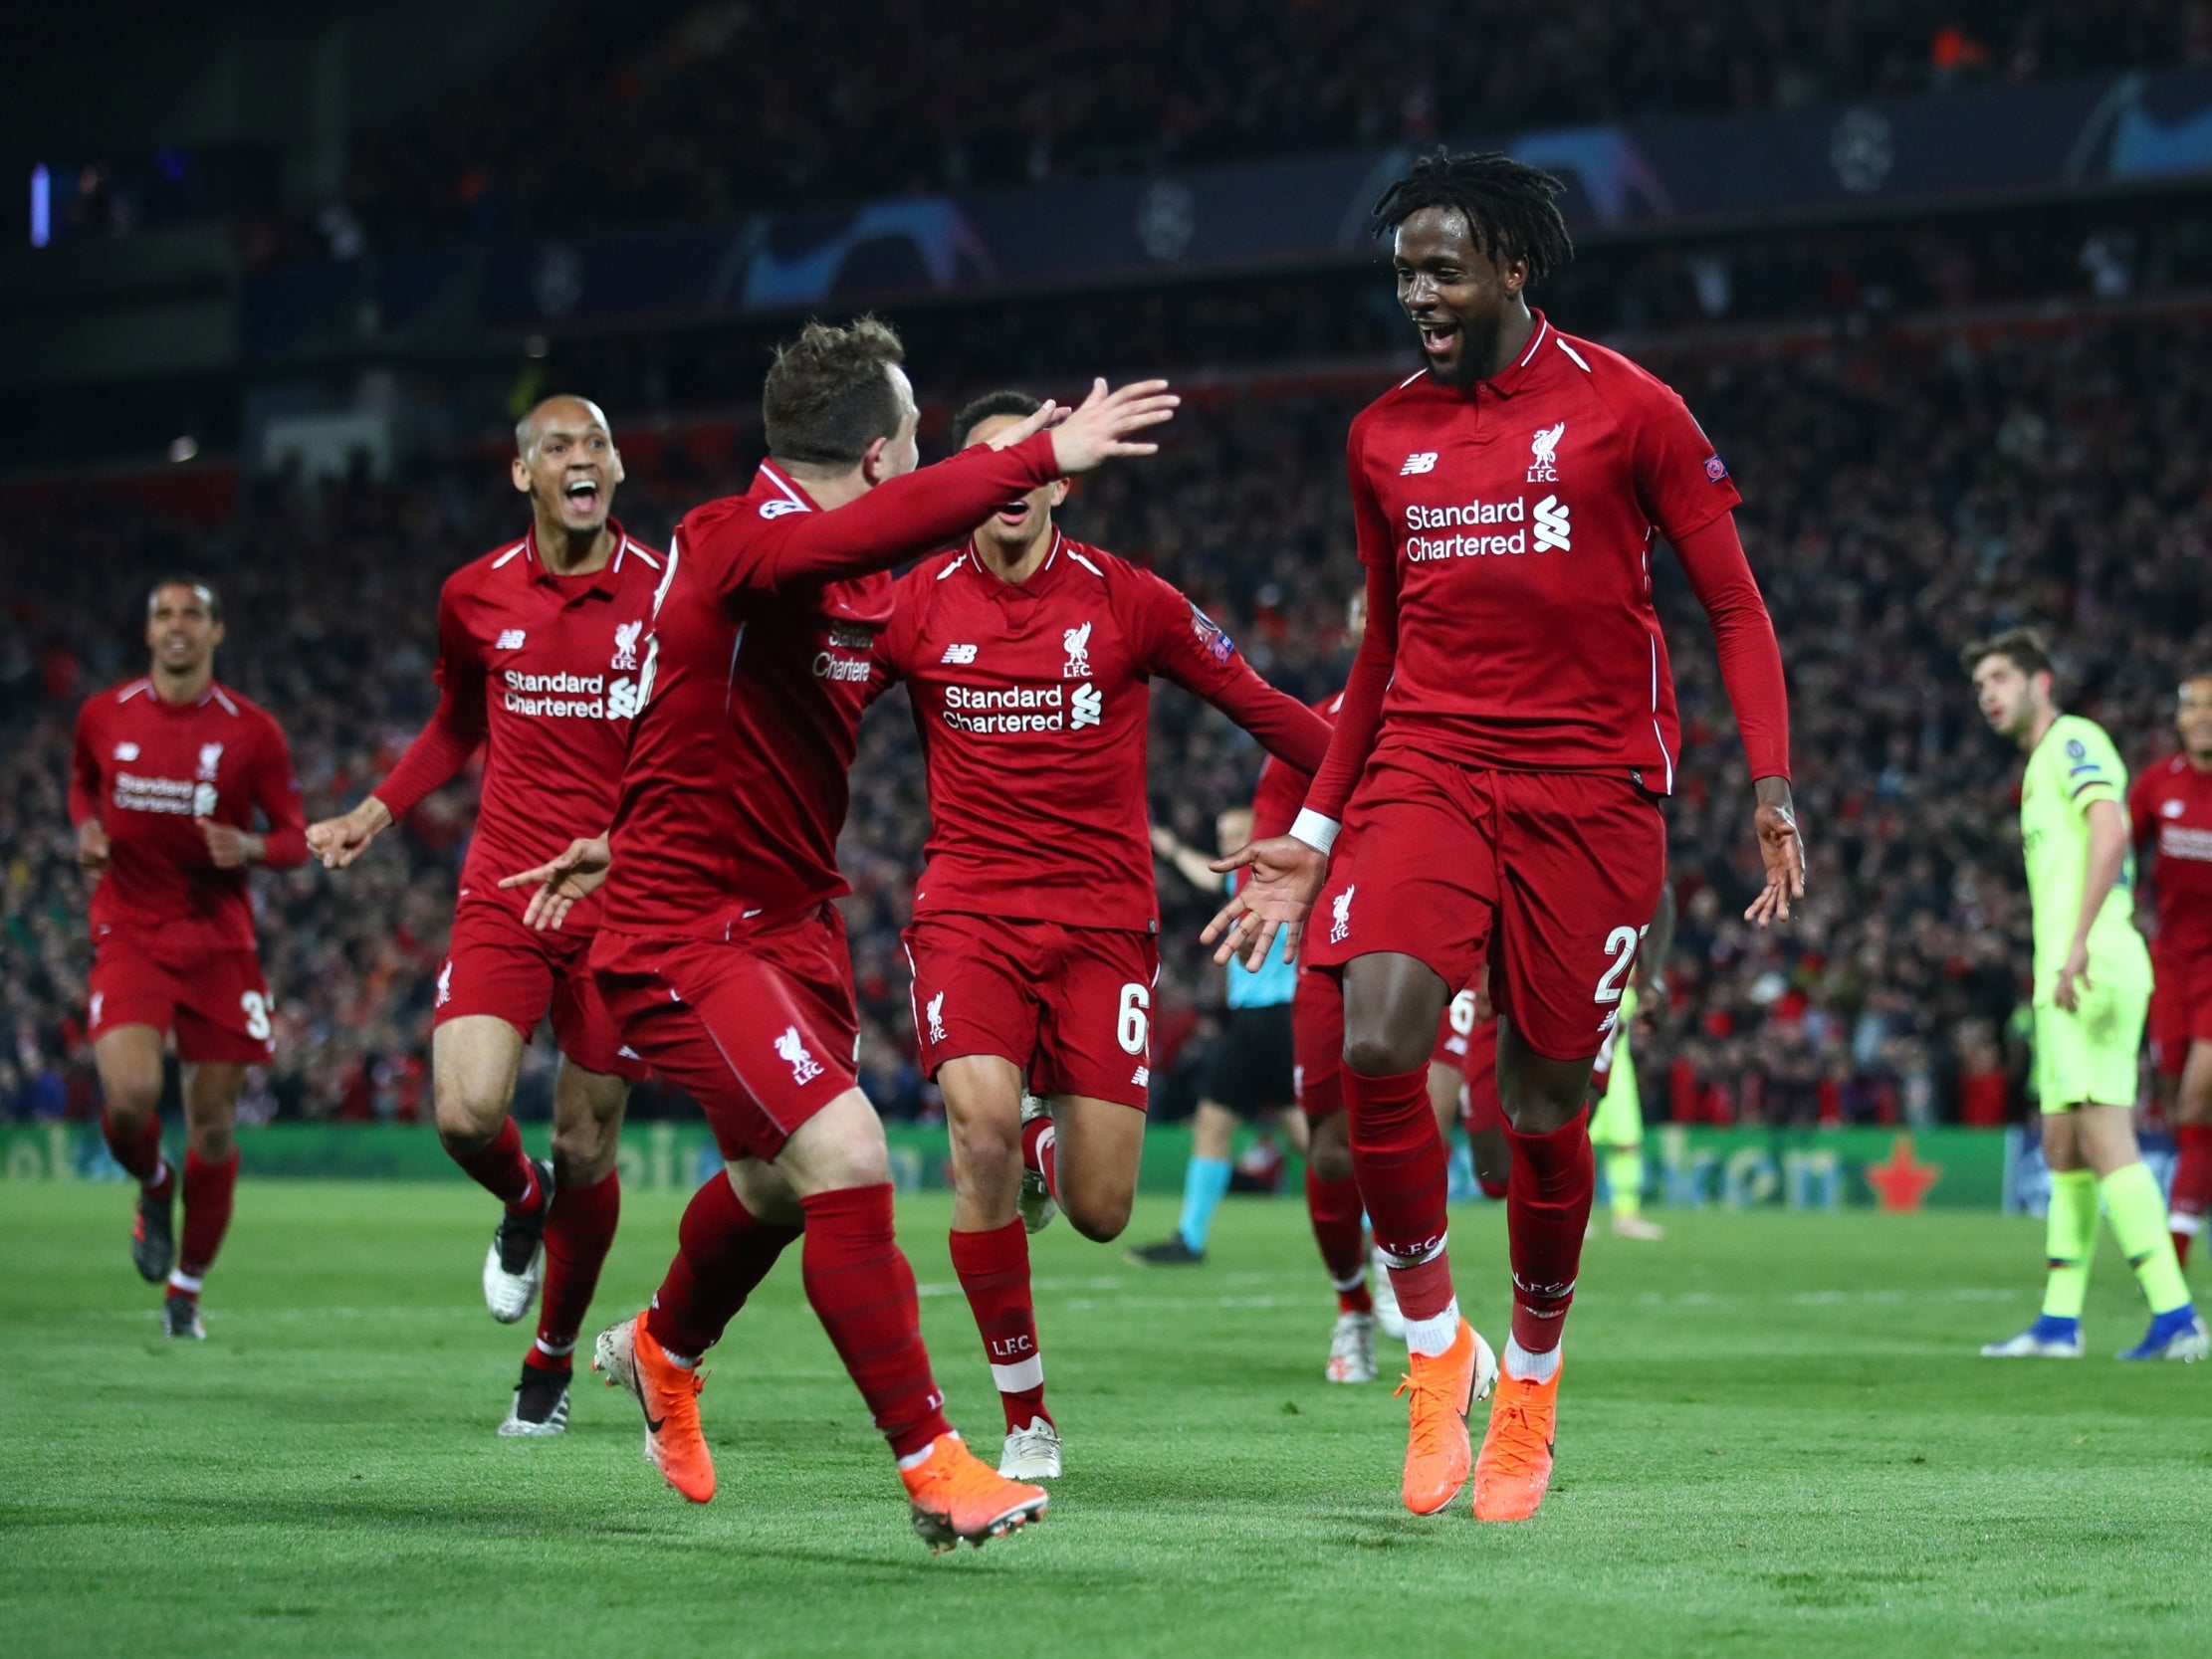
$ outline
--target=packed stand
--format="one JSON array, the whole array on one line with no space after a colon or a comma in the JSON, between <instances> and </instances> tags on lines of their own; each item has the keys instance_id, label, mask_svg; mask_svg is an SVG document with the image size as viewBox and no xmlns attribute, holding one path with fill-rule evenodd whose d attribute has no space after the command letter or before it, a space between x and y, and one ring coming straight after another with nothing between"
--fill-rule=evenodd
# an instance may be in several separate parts
<instances>
[{"instance_id":1,"label":"packed stand","mask_svg":"<svg viewBox=\"0 0 2212 1659\"><path fill-rule=\"evenodd\" d=\"M347 193L293 245L336 253L694 219L1047 178L1668 114L1718 113L2116 69L2212 62L2212 9L2200 0L2116 0L2100 8L1990 0L1897 0L1891 4L1576 0L1537 9L1496 0L1414 0L1388 9L1331 0L1141 0L1111 8L1043 10L995 0L953 9L904 0L867 7L762 0L741 4L593 0L553 10L531 43L465 96L444 98L422 120L358 139ZM541 110L589 110L579 142L548 145Z\"/></svg>"},{"instance_id":2,"label":"packed stand","mask_svg":"<svg viewBox=\"0 0 2212 1659\"><path fill-rule=\"evenodd\" d=\"M1797 793L1809 831L1812 887L1799 923L1763 935L1734 920L1757 882L1743 770L1703 620L1669 563L1659 569L1687 744L1670 821L1682 916L1663 1030L1641 1050L1653 1112L1686 1121L1797 1122L1984 1118L2022 1109L2014 1016L2029 946L2010 784L2019 759L1984 729L1954 657L1965 638L2016 620L2052 627L2078 709L2106 723L2134 766L2167 749L2171 692L2184 666L2212 661L2212 396L2196 373L2208 329L2191 318L1965 339L1904 333L1873 341L1648 358L1689 399L1745 491L1744 537L1773 609L1792 683ZM312 816L347 805L379 777L429 711L431 622L443 572L513 533L522 517L496 456L410 473L405 485L260 486L232 528L205 536L145 518L97 493L14 527L31 583L0 617L0 845L5 851L0 999L14 1041L0 1058L0 1105L17 1117L84 1113L94 1099L81 1022L88 946L63 798L75 708L84 695L140 671L135 615L145 583L175 566L204 570L223 588L230 628L218 673L269 707L289 730ZM1263 673L1306 698L1334 688L1344 671L1343 604L1357 580L1340 470L1345 426L1380 376L1194 400L1159 461L1086 484L1064 512L1072 531L1156 567L1220 617ZM460 788L432 798L394 839L340 877L311 868L255 878L282 1058L256 1096L263 1112L369 1119L423 1114L430 1003L470 809ZM865 724L844 854L870 1091L896 1114L930 1106L913 1064L899 931L926 826L920 758L902 706ZM1215 811L1247 796L1259 755L1218 716L1168 688L1155 699L1153 809L1189 842L1208 842ZM1163 870L1162 1095L1185 1095L1221 983L1196 942L1212 903ZM742 430L728 449L632 470L616 508L634 533L658 538L689 504L741 482L759 440ZM544 1102L549 1054L539 1045L521 1100Z\"/></svg>"}]
</instances>

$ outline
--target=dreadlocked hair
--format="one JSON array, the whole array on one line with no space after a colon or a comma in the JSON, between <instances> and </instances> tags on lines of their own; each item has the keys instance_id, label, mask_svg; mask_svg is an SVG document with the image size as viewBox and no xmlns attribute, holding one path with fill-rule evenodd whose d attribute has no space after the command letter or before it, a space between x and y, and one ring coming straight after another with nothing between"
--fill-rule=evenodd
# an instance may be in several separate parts
<instances>
[{"instance_id":1,"label":"dreadlocked hair","mask_svg":"<svg viewBox=\"0 0 2212 1659\"><path fill-rule=\"evenodd\" d=\"M1566 264L1573 256L1573 246L1556 200L1566 187L1555 175L1497 152L1453 152L1441 147L1415 160L1407 174L1385 189L1372 211L1372 232L1379 237L1390 234L1414 214L1426 208L1445 208L1461 213L1474 240L1486 256L1501 265L1517 258L1527 260L1531 282Z\"/></svg>"}]
</instances>

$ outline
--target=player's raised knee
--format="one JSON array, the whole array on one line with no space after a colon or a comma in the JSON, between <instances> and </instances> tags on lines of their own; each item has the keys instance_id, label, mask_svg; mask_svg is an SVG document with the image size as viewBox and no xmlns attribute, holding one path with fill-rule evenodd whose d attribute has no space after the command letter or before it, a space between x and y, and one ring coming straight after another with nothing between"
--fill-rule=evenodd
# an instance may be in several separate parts
<instances>
[{"instance_id":1,"label":"player's raised knee","mask_svg":"<svg viewBox=\"0 0 2212 1659\"><path fill-rule=\"evenodd\" d=\"M1125 1188L1106 1191L1069 1191L1064 1187L1059 1196L1060 1206L1077 1232L1092 1242L1110 1242L1119 1237L1128 1224L1133 1206L1133 1190Z\"/></svg>"}]
</instances>

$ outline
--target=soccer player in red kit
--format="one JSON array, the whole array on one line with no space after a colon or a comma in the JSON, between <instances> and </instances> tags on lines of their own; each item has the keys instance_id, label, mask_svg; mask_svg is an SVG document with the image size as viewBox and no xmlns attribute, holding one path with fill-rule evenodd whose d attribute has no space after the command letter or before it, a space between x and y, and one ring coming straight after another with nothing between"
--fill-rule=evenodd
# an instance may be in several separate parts
<instances>
[{"instance_id":1,"label":"soccer player in red kit","mask_svg":"<svg viewBox=\"0 0 2212 1659\"><path fill-rule=\"evenodd\" d=\"M646 1068L622 1045L586 961L599 906L581 905L557 935L524 927L525 898L499 888L501 876L553 856L569 839L564 826L610 821L639 686L643 630L666 560L609 517L623 467L604 414L590 400L559 395L543 401L519 423L511 481L532 507L527 533L453 572L439 594L437 710L387 777L347 814L310 826L308 843L331 869L350 865L376 835L457 774L480 745L487 751L478 815L461 876L448 957L439 972L433 1017L436 1116L442 1142L458 1164L504 1204L482 1271L487 1306L501 1324L521 1321L544 1284L540 1321L499 1434L540 1438L565 1430L574 1345L617 1225L621 1193L614 1160L628 1089ZM529 1157L510 1108L525 1044L549 1013L560 1055L550 1162Z\"/></svg>"},{"instance_id":2,"label":"soccer player in red kit","mask_svg":"<svg viewBox=\"0 0 2212 1659\"><path fill-rule=\"evenodd\" d=\"M926 764L931 832L906 936L920 1062L945 1095L956 1192L950 1254L981 1330L1007 1423L1000 1473L1031 1480L1060 1474L1061 1441L1045 1401L1025 1239L1058 1205L1086 1238L1109 1242L1123 1231L1133 1202L1149 1097L1151 993L1158 969L1158 909L1148 832L1147 769L1151 678L1162 676L1209 701L1291 764L1317 767L1328 745L1327 725L1255 673L1221 629L1162 578L1063 534L1052 518L1068 487L1057 479L1001 503L960 547L924 561L897 582L890 626L875 638L873 693L906 685ZM980 397L954 417L955 442L985 445L1033 418L1040 401L1016 390ZM1024 1091L1037 1103L1023 1125Z\"/></svg>"},{"instance_id":3,"label":"soccer player in red kit","mask_svg":"<svg viewBox=\"0 0 2212 1659\"><path fill-rule=\"evenodd\" d=\"M790 1239L802 1237L804 1291L898 1460L918 1532L937 1549L1001 1535L1044 1511L1044 1490L1003 1479L950 1431L921 1337L914 1277L894 1238L886 1137L854 1074L858 1035L850 959L834 900L848 891L834 857L876 636L893 619L891 567L943 546L1015 497L1118 456L1152 453L1131 435L1170 417L1174 401L1157 381L1094 394L1061 422L1053 405L938 465L915 472L917 414L895 332L866 317L843 328L812 324L776 354L762 399L769 455L748 492L694 510L678 527L649 616L641 699L611 832L510 882L542 882L532 919L556 927L568 903L612 874L591 960L627 1043L703 1105L729 1166L695 1195L680 1227L680 1251L647 1312L600 1335L593 1363L641 1403L650 1456L687 1499L710 1500L716 1480L698 1416L699 1360Z\"/></svg>"},{"instance_id":4,"label":"soccer player in red kit","mask_svg":"<svg viewBox=\"0 0 2212 1659\"><path fill-rule=\"evenodd\" d=\"M1340 971L1345 998L1345 1077L1358 1181L1408 1324L1411 1428L1402 1495L1415 1514L1442 1510L1468 1481L1466 1412L1488 1372L1488 1349L1459 1314L1446 1258L1446 1158L1427 1094L1428 1060L1447 997L1484 960L1498 1016L1498 1078L1512 1151L1507 1201L1513 1280L1512 1331L1473 1485L1476 1518L1513 1521L1534 1514L1551 1476L1563 1321L1572 1297L1595 1180L1583 1098L1665 874L1662 798L1672 789L1678 724L1650 582L1652 540L1666 537L1714 625L1723 679L1750 758L1766 884L1748 915L1783 918L1803 879L1788 780L1786 696L1773 631L1729 515L1739 499L1723 465L1675 393L1617 353L1560 332L1525 303L1524 288L1571 255L1551 176L1502 156L1438 153L1420 160L1377 204L1376 227L1393 233L1399 300L1418 331L1428 365L1361 413L1349 437L1349 478L1371 611L1329 754L1290 836L1257 842L1229 861L1253 873L1207 933L1247 956L1313 910L1312 962ZM1341 864L1328 856L1341 819L1353 849Z\"/></svg>"},{"instance_id":5,"label":"soccer player in red kit","mask_svg":"<svg viewBox=\"0 0 2212 1659\"><path fill-rule=\"evenodd\" d=\"M114 1158L139 1184L131 1256L142 1278L167 1285L162 1321L169 1338L203 1339L198 1297L231 1218L238 1163L233 1132L245 1069L273 1058L272 1000L259 963L247 873L251 865L290 869L305 862L304 814L285 736L272 716L214 679L214 656L225 635L219 597L194 576L157 581L148 597L145 639L152 656L148 674L91 698L79 712L69 803L80 865L93 877L90 1029L105 1097L102 1128ZM164 1039L173 1030L183 1074L186 1143L181 1250L172 1231L176 1173L162 1153L159 1119Z\"/></svg>"},{"instance_id":6,"label":"soccer player in red kit","mask_svg":"<svg viewBox=\"0 0 2212 1659\"><path fill-rule=\"evenodd\" d=\"M2163 1089L2170 1090L2178 1155L2171 1186L2170 1223L2177 1256L2185 1263L2190 1243L2203 1230L2212 1199L2212 671L2190 675L2179 687L2175 724L2181 750L2139 772L2130 787L2128 813L2138 859L2154 854L2149 873L2156 901L2156 929L2152 940L2154 983L2149 1019L2152 1050Z\"/></svg>"}]
</instances>

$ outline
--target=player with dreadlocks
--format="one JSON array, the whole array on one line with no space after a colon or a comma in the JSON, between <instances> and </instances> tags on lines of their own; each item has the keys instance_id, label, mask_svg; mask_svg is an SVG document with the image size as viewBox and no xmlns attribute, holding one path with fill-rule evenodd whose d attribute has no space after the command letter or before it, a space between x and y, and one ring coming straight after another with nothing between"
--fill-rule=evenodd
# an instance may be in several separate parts
<instances>
[{"instance_id":1,"label":"player with dreadlocks","mask_svg":"<svg viewBox=\"0 0 2212 1659\"><path fill-rule=\"evenodd\" d=\"M1679 729L1649 568L1654 535L1669 542L1714 628L1721 671L1749 758L1765 886L1745 915L1759 925L1787 918L1805 871L1788 784L1786 693L1774 632L1730 517L1740 499L1715 451L1673 391L1616 352L1558 331L1524 297L1529 286L1572 255L1552 176L1499 154L1425 156L1376 205L1376 232L1391 234L1399 302L1419 334L1426 366L1364 410L1349 434L1349 479L1370 614L1327 756L1290 835L1260 840L1219 863L1250 875L1207 931L1220 950L1256 960L1320 904L1309 960L1341 977L1345 1011L1344 1074L1355 1173L1408 1326L1411 1429L1402 1493L1415 1514L1440 1512L1472 1476L1476 1519L1525 1520L1540 1504L1551 1475L1563 1329L1595 1185L1583 1099L1665 879L1664 797L1674 788ZM1427 1093L1429 1057L1446 1000L1485 962L1497 1019L1497 1073L1512 1151L1507 1201L1514 1300L1501 1379L1487 1347L1459 1314L1446 1255L1446 1154ZM1465 1414L1495 1379L1498 1391L1479 1459L1472 1459ZM1339 824L1353 832L1332 867Z\"/></svg>"}]
</instances>

